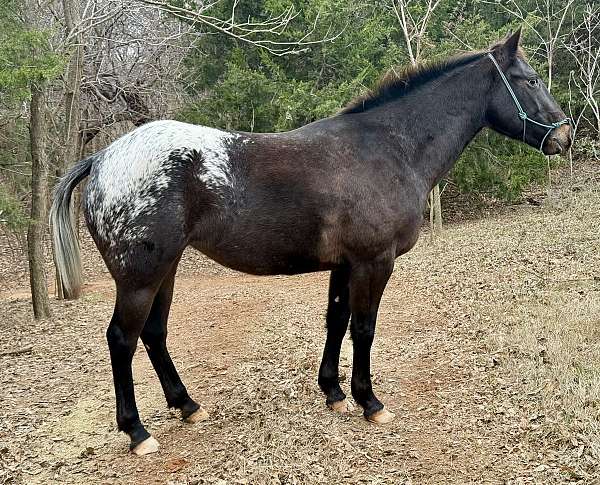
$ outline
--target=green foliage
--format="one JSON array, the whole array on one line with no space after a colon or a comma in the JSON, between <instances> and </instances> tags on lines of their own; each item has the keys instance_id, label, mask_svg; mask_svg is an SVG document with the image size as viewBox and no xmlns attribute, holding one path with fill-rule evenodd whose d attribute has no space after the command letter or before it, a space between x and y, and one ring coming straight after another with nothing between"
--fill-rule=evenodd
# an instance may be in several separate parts
<instances>
[{"instance_id":1,"label":"green foliage","mask_svg":"<svg viewBox=\"0 0 600 485\"><path fill-rule=\"evenodd\" d=\"M600 139L594 139L586 136L578 137L577 143L578 147L578 151L583 157L591 159L600 161Z\"/></svg>"},{"instance_id":2,"label":"green foliage","mask_svg":"<svg viewBox=\"0 0 600 485\"><path fill-rule=\"evenodd\" d=\"M47 30L33 29L23 21L27 14L24 3L20 0L0 0L0 100L1 114L6 118L0 118L2 129L0 136L0 227L15 233L22 231L27 224L26 208L23 203L29 191L29 166L29 140L27 123L19 113L23 102L29 98L31 86L41 85L57 77L62 70L63 64L62 59L52 50L49 40L51 32Z\"/></svg>"},{"instance_id":3,"label":"green foliage","mask_svg":"<svg viewBox=\"0 0 600 485\"><path fill-rule=\"evenodd\" d=\"M29 95L29 87L34 83L42 83L58 76L63 66L61 58L51 50L49 42L50 31L32 29L22 23L19 12L24 6L16 0L0 0L0 95L5 98L16 99L26 99Z\"/></svg>"},{"instance_id":4,"label":"green foliage","mask_svg":"<svg viewBox=\"0 0 600 485\"><path fill-rule=\"evenodd\" d=\"M487 130L479 135L465 151L457 163L452 174L453 180L463 192L485 191L501 198L511 201L517 200L525 187L532 182L541 182L547 174L548 161L540 152L528 146L508 139L491 131ZM556 164L556 159L552 159L552 163Z\"/></svg>"},{"instance_id":5,"label":"green foliage","mask_svg":"<svg viewBox=\"0 0 600 485\"><path fill-rule=\"evenodd\" d=\"M189 121L232 129L262 131L278 131L291 129L334 113L365 87L370 85L388 68L396 63L396 59L403 56L395 21L384 6L377 4L362 4L355 1L327 0L306 0L295 5L300 12L288 29L289 39L300 38L316 24L315 38L325 38L333 32L341 34L334 42L318 44L301 54L282 57L275 57L244 43L218 36L206 36L199 47L204 56L195 55L187 60L187 66L194 74L195 81L190 87L191 93L204 93L199 101L182 112L180 117ZM281 11L283 4L275 0L253 0L252 18L264 17ZM247 18L249 5L244 2L237 11L241 19ZM232 6L226 1L219 4L223 14Z\"/></svg>"},{"instance_id":6,"label":"green foliage","mask_svg":"<svg viewBox=\"0 0 600 485\"><path fill-rule=\"evenodd\" d=\"M26 208L23 202L30 190L29 148L28 124L20 117L12 120L4 122L0 136L0 227L16 234L26 226L27 220L25 216Z\"/></svg>"},{"instance_id":7,"label":"green foliage","mask_svg":"<svg viewBox=\"0 0 600 485\"><path fill-rule=\"evenodd\" d=\"M357 0L293 0L294 7L299 14L287 28L288 40L299 39L316 25L313 39L323 38L332 32L340 32L339 37L332 42L315 45L298 55L277 58L247 44L219 35L206 35L199 46L199 50L188 58L186 66L194 83L190 84L190 94L200 94L195 102L180 113L180 119L230 129L267 132L289 130L323 117L332 115L351 99L376 81L386 70L395 65L409 63L404 38L391 4L387 2L361 2ZM534 150L500 136L486 132L481 134L465 152L450 175L461 190L486 192L512 200L518 197L525 186L546 176L547 160ZM447 0L442 2L430 21L420 54L423 60L442 58L460 51L485 48L521 25L497 4L472 0ZM566 108L569 104L568 81L573 64L568 53L558 50L555 60L552 91L559 103ZM240 20L249 18L260 20L279 13L289 6L289 2L282 0L247 0L239 4L236 11ZM540 44L532 30L524 29L524 42L532 64L544 79L548 69L546 59L532 47ZM543 25L543 19L534 13L537 1L527 0L518 3L531 25ZM222 0L211 13L220 18L228 17L233 0ZM421 17L427 1L414 0L409 3L410 14L415 18ZM570 100L574 110L582 109L581 100Z\"/></svg>"},{"instance_id":8,"label":"green foliage","mask_svg":"<svg viewBox=\"0 0 600 485\"><path fill-rule=\"evenodd\" d=\"M47 52L48 34L44 32L30 31L22 31L8 39L0 34L0 65L4 67L0 71L0 92L19 98L25 98L29 95L28 87L33 83L40 83L57 76L60 72L62 67L58 57L53 53Z\"/></svg>"},{"instance_id":9,"label":"green foliage","mask_svg":"<svg viewBox=\"0 0 600 485\"><path fill-rule=\"evenodd\" d=\"M16 199L14 195L4 190L0 184L0 227L3 227L7 229L11 232L19 232L25 229L28 222L28 218L24 211L23 207L20 201Z\"/></svg>"},{"instance_id":10,"label":"green foliage","mask_svg":"<svg viewBox=\"0 0 600 485\"><path fill-rule=\"evenodd\" d=\"M17 232L21 231L27 227L28 218L23 211L23 207L19 201L11 194L3 191L0 185L0 225L5 227L12 232Z\"/></svg>"}]
</instances>

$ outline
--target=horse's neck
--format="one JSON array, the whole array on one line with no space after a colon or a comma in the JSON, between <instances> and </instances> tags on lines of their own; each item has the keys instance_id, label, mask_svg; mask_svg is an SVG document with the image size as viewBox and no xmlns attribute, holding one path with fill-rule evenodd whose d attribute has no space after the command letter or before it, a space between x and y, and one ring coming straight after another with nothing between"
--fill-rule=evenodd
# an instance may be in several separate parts
<instances>
[{"instance_id":1,"label":"horse's neck","mask_svg":"<svg viewBox=\"0 0 600 485\"><path fill-rule=\"evenodd\" d=\"M488 82L480 70L463 68L463 72L448 79L440 79L420 88L417 92L381 106L372 113L385 121L381 136L397 141L399 147L398 160L400 167L410 167L427 192L441 180L452 167L466 146L485 125L485 100L488 87Z\"/></svg>"}]
</instances>

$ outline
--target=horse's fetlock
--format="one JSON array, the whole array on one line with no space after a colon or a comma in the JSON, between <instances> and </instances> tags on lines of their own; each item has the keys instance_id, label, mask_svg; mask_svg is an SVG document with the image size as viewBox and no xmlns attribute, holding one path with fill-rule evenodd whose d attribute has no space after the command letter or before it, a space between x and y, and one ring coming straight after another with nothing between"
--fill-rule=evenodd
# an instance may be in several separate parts
<instances>
[{"instance_id":1,"label":"horse's fetlock","mask_svg":"<svg viewBox=\"0 0 600 485\"><path fill-rule=\"evenodd\" d=\"M139 426L143 428L140 421L138 413L130 413L132 414L122 415L117 417L117 426L119 430L124 432L130 434Z\"/></svg>"},{"instance_id":2,"label":"horse's fetlock","mask_svg":"<svg viewBox=\"0 0 600 485\"><path fill-rule=\"evenodd\" d=\"M318 380L318 384L319 386L323 391L327 393L334 386L339 384L339 381L337 375L333 375L329 376L319 375Z\"/></svg>"},{"instance_id":3,"label":"horse's fetlock","mask_svg":"<svg viewBox=\"0 0 600 485\"><path fill-rule=\"evenodd\" d=\"M168 408L184 409L183 408L187 407L189 402L195 404L188 394L187 390L183 384L177 384L170 387L166 396Z\"/></svg>"}]
</instances>

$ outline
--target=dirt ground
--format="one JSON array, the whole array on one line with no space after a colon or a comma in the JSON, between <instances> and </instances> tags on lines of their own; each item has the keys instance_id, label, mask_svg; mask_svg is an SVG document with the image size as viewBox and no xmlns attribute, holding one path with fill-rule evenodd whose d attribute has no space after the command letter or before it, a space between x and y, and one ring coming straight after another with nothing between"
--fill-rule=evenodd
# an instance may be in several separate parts
<instances>
[{"instance_id":1,"label":"dirt ground","mask_svg":"<svg viewBox=\"0 0 600 485\"><path fill-rule=\"evenodd\" d=\"M166 406L159 384L141 345L134 359L136 395L142 419L161 445L159 453L139 458L128 453L128 438L116 431L111 373L104 333L113 307L114 287L97 254L86 239L84 262L87 284L83 298L74 302L52 301L53 318L43 322L33 321L23 265L10 249L1 253L0 387L0 483L55 484L121 483L218 484L302 484L325 483L415 484L460 483L600 483L600 255L598 240L600 198L598 181L593 170L530 204L511 206L481 218L448 225L442 240L432 244L426 233L411 253L399 259L382 302L373 357L374 386L381 400L398 418L386 427L366 423L359 411L344 417L327 410L315 380L324 341L324 315L328 274L315 274L292 277L254 277L226 270L192 252L186 253L179 272L169 328L170 351L190 394L211 413L210 420L194 425L183 424ZM341 362L342 374L350 377L351 341L345 341ZM342 384L349 391L348 378Z\"/></svg>"}]
</instances>

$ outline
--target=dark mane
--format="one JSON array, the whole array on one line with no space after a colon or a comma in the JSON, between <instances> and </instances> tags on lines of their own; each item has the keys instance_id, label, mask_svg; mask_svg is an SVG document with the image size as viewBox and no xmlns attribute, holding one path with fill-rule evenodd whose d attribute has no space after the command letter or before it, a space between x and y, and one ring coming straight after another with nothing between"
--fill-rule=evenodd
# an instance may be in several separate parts
<instances>
[{"instance_id":1,"label":"dark mane","mask_svg":"<svg viewBox=\"0 0 600 485\"><path fill-rule=\"evenodd\" d=\"M416 66L406 66L389 70L378 82L372 90L356 97L338 113L343 114L363 112L389 101L403 96L427 83L436 79L459 67L463 66L480 58L490 51L495 51L502 46L505 40L501 40L490 46L487 50L470 52L453 56L446 59ZM517 57L526 60L525 51L519 46L517 50Z\"/></svg>"},{"instance_id":2,"label":"dark mane","mask_svg":"<svg viewBox=\"0 0 600 485\"><path fill-rule=\"evenodd\" d=\"M482 57L486 51L478 51L451 57L443 60L416 66L407 66L389 70L378 82L372 90L355 98L344 108L339 113L343 114L363 112L391 100L399 98L429 82L438 78L454 69L470 63Z\"/></svg>"}]
</instances>

